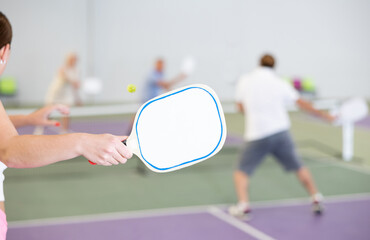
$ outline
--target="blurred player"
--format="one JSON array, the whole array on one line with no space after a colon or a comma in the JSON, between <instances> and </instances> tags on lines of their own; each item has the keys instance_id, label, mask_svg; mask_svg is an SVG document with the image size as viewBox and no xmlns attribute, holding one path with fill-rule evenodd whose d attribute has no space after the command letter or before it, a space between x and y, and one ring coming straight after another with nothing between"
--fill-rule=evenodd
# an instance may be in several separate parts
<instances>
[{"instance_id":1,"label":"blurred player","mask_svg":"<svg viewBox=\"0 0 370 240\"><path fill-rule=\"evenodd\" d=\"M296 90L277 76L274 70L275 62L274 58L270 55L264 55L260 61L260 67L256 69L251 73L241 77L238 83L236 91L236 99L238 110L245 114L245 133L244 137L246 142L237 168L234 173L234 180L238 201L237 205L229 207L229 214L239 217L247 217L250 212L248 189L249 189L249 179L267 154L272 154L281 165L288 171L294 171L302 184L310 195L312 200L314 212L319 214L322 210L320 203L322 200L322 196L318 191L311 176L310 172L303 164L297 153L289 131L290 127L290 122L286 106L287 103L294 103L302 109L310 113L330 122L335 121L334 117L324 112L317 110L308 102L301 98Z\"/></svg>"},{"instance_id":2,"label":"blurred player","mask_svg":"<svg viewBox=\"0 0 370 240\"><path fill-rule=\"evenodd\" d=\"M172 79L168 80L166 80L164 73L165 64L164 60L159 58L155 62L154 70L150 73L146 80L143 101L144 102L157 96L166 91L168 91L176 84L180 82L186 78L187 76L186 74L182 72L178 75Z\"/></svg>"},{"instance_id":3,"label":"blurred player","mask_svg":"<svg viewBox=\"0 0 370 240\"><path fill-rule=\"evenodd\" d=\"M78 91L80 87L80 83L79 76L77 69L77 63L78 59L76 53L69 53L67 56L63 65L58 71L50 87L46 96L46 105L57 104L63 104L69 106L78 105L82 104ZM61 133L68 133L70 120L68 116L67 116L62 117ZM44 127L37 127L34 132L35 135L39 135L43 133Z\"/></svg>"}]
</instances>

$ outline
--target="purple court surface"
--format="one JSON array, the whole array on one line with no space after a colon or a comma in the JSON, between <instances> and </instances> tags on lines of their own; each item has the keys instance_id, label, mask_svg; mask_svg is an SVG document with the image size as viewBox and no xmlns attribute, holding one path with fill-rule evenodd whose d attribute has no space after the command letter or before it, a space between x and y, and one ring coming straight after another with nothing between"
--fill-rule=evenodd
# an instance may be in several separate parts
<instances>
[{"instance_id":1,"label":"purple court surface","mask_svg":"<svg viewBox=\"0 0 370 240\"><path fill-rule=\"evenodd\" d=\"M71 126L71 131L74 132L82 132L93 133L97 134L108 133L120 135L125 134L127 135L129 130L129 123L125 121L108 121L86 122L76 122L72 121ZM34 129L34 127L28 126L26 127L22 127L17 129L20 135L21 134L32 134ZM45 127L44 135L45 134L58 134L59 129L56 127Z\"/></svg>"},{"instance_id":2,"label":"purple court surface","mask_svg":"<svg viewBox=\"0 0 370 240\"><path fill-rule=\"evenodd\" d=\"M356 123L357 126L365 127L366 128L370 128L370 115L368 115L368 116L361 120Z\"/></svg>"},{"instance_id":3,"label":"purple court surface","mask_svg":"<svg viewBox=\"0 0 370 240\"><path fill-rule=\"evenodd\" d=\"M141 211L137 216L135 213L116 215L102 217L96 216L77 218L66 218L59 220L47 220L18 223L10 223L7 240L16 240L21 239L36 240L53 239L51 240L74 239L108 239L112 240L119 239L141 240L152 239L170 240L201 239L210 239L214 240L223 239L243 240L248 239L275 239L294 240L298 239L305 240L334 239L338 240L345 239L352 239L361 240L370 239L370 197L362 198L330 201L325 204L326 210L322 216L313 216L307 204L287 204L255 207L251 221L242 221L232 217L225 213L224 209L212 207L195 210L179 211L175 209L154 212L146 214Z\"/></svg>"}]
</instances>

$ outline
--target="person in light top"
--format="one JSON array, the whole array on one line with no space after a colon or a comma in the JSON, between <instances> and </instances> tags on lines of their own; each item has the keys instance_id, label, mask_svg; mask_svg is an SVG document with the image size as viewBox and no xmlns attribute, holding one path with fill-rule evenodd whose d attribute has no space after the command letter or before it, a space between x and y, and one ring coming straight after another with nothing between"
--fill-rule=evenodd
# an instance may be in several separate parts
<instances>
[{"instance_id":1,"label":"person in light top","mask_svg":"<svg viewBox=\"0 0 370 240\"><path fill-rule=\"evenodd\" d=\"M62 104L68 106L79 106L83 104L79 95L80 82L77 67L78 58L76 53L72 52L67 55L63 65L58 71L48 90L45 101L46 106L57 104ZM68 133L70 123L70 119L68 115L62 117L60 133ZM37 126L34 131L34 135L39 135L43 134L44 130L44 126Z\"/></svg>"},{"instance_id":2,"label":"person in light top","mask_svg":"<svg viewBox=\"0 0 370 240\"><path fill-rule=\"evenodd\" d=\"M245 115L245 131L244 136L245 144L237 168L234 172L234 182L238 200L237 204L229 208L229 214L240 217L248 217L250 211L249 196L248 192L249 188L249 180L256 169L267 155L271 154L287 171L293 171L311 197L313 204L313 209L315 213L322 213L322 207L320 203L322 200L322 196L319 192L307 167L304 166L296 151L290 132L290 121L286 106L290 103L294 103L303 110L319 117L329 122L333 122L336 118L325 112L315 109L311 103L300 98L299 93L287 83L278 77L274 70L275 60L272 55L266 54L260 60L260 66L252 72L241 77L238 82L236 89L236 102L238 110Z\"/></svg>"}]
</instances>

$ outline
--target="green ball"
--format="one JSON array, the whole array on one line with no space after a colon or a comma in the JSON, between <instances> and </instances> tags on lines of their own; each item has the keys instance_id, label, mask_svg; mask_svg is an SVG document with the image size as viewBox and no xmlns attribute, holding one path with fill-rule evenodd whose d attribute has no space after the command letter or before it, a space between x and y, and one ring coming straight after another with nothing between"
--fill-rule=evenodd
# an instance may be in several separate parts
<instances>
[{"instance_id":1,"label":"green ball","mask_svg":"<svg viewBox=\"0 0 370 240\"><path fill-rule=\"evenodd\" d=\"M306 79L303 79L302 83L302 87L303 91L308 92L314 92L315 90L315 85L313 81L311 80L313 79L308 78L304 78Z\"/></svg>"},{"instance_id":2,"label":"green ball","mask_svg":"<svg viewBox=\"0 0 370 240\"><path fill-rule=\"evenodd\" d=\"M17 90L17 87L15 79L12 77L5 77L0 80L0 94L3 95L15 95Z\"/></svg>"},{"instance_id":3,"label":"green ball","mask_svg":"<svg viewBox=\"0 0 370 240\"><path fill-rule=\"evenodd\" d=\"M133 84L129 84L127 87L127 91L131 93L134 93L136 90L136 86Z\"/></svg>"}]
</instances>

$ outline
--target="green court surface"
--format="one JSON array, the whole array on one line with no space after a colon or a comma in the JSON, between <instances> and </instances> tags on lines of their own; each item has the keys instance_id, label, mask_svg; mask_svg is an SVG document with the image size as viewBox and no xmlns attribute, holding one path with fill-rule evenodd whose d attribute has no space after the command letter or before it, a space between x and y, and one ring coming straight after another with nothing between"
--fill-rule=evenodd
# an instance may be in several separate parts
<instances>
[{"instance_id":1,"label":"green court surface","mask_svg":"<svg viewBox=\"0 0 370 240\"><path fill-rule=\"evenodd\" d=\"M5 173L6 177L5 186L7 218L10 222L21 220L47 218L138 210L214 204L230 204L236 201L232 178L232 172L239 155L240 145L227 145L214 157L197 165L179 171L163 174L153 173L147 170L145 175L139 174L137 170L139 160L135 157L124 165L110 167L90 166L85 159L81 157L71 161L67 161L36 169L7 169ZM335 156L340 152L341 142L340 128L327 125L298 113L294 113L292 117L292 132L304 162L310 169L320 190L327 196L366 193L370 193L370 173L368 169L370 158L369 148L365 144L370 142L370 129L356 129L356 139L355 160L350 163L345 163ZM253 202L288 199L307 198L306 194L293 174L286 174L271 157L267 159L252 178L251 187L251 198ZM228 135L238 137L242 136L243 122L242 116L237 114L227 114Z\"/></svg>"}]
</instances>

